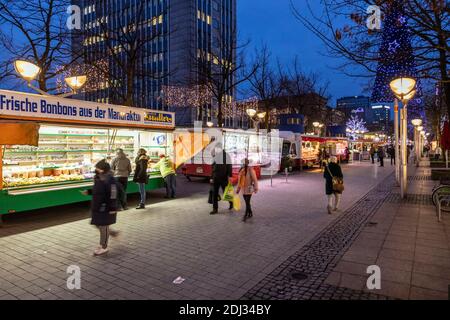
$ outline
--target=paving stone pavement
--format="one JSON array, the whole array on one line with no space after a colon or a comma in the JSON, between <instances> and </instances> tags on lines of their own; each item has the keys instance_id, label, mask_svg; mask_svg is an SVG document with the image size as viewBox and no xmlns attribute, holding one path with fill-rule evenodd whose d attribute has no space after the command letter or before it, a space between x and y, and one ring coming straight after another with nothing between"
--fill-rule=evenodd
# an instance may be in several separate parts
<instances>
[{"instance_id":1,"label":"paving stone pavement","mask_svg":"<svg viewBox=\"0 0 450 320\"><path fill-rule=\"evenodd\" d=\"M362 198L300 250L282 263L264 279L244 295L241 299L412 299L448 299L448 287L450 283L450 221L447 219L440 223L436 221L435 208L431 205L430 193L435 182L431 181L423 169L409 168L414 175L409 184L410 193L406 199L401 199L393 175ZM381 290L367 290L367 268L371 265L378 265L381 271ZM299 273L306 278L298 279L293 276Z\"/></svg>"},{"instance_id":2,"label":"paving stone pavement","mask_svg":"<svg viewBox=\"0 0 450 320\"><path fill-rule=\"evenodd\" d=\"M242 213L231 213L224 209L217 215L209 216L210 207L206 202L209 185L201 182L189 183L179 176L179 198L172 201L163 200L163 190L150 193L150 204L146 210L140 211L134 209L120 213L115 227L123 232L119 240L111 239L109 255L102 257L93 257L92 252L98 241L98 231L89 225L87 204L81 204L48 209L26 214L18 214L5 218L4 228L0 228L0 299L239 299L330 224L348 218L340 214L330 216L326 214L326 200L322 175L317 169L290 176L287 183L283 176L275 177L272 188L268 179L261 181L261 190L253 199L255 217L246 223L241 222ZM384 180L392 171L391 167L381 168L365 163L355 163L343 166L347 187L342 204L343 209L349 208L369 190ZM67 268L70 264L81 268L81 290L67 290ZM171 282L180 275L187 280L177 286ZM348 289L335 289L332 294L348 295ZM348 233L353 231L343 228L339 232ZM136 198L132 198L130 203L136 203Z\"/></svg>"},{"instance_id":3,"label":"paving stone pavement","mask_svg":"<svg viewBox=\"0 0 450 320\"><path fill-rule=\"evenodd\" d=\"M290 257L264 279L242 297L244 299L261 299L266 300L273 299L277 300L334 299L346 300L351 299L388 299L388 297L349 288L334 286L325 283L325 281L359 233L364 225L369 222L372 216L385 200L392 190L394 183L394 179L392 175L367 194L346 211L335 221L326 228L298 252ZM305 279L294 278L297 273L304 275ZM354 280L348 279L350 283Z\"/></svg>"}]
</instances>

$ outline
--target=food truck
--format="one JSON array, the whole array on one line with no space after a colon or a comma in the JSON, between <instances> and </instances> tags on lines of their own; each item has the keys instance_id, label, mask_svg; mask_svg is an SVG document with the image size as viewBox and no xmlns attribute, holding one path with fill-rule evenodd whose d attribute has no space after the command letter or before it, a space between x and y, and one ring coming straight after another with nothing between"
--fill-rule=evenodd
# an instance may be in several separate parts
<instances>
[{"instance_id":1,"label":"food truck","mask_svg":"<svg viewBox=\"0 0 450 320\"><path fill-rule=\"evenodd\" d=\"M220 143L231 159L233 167L233 183L237 183L237 176L245 158L250 159L250 165L254 168L258 178L265 173L271 172L275 173L279 171L280 166L282 139L279 138L277 130L273 130L270 134L263 132L257 132L253 130L225 129L205 129L206 133L211 132L209 145L182 166L182 173L189 179L192 177L199 177L210 178L212 175L212 168L214 148L217 143Z\"/></svg>"},{"instance_id":2,"label":"food truck","mask_svg":"<svg viewBox=\"0 0 450 320\"><path fill-rule=\"evenodd\" d=\"M135 108L41 95L0 90L0 136L7 126L1 123L19 121L36 125L37 145L31 146L13 139L13 143L2 141L0 148L0 215L10 213L80 202L90 200L90 196L85 195L80 192L93 186L94 166L101 159L113 160L117 148L122 148L133 164L138 149L144 148L153 162L157 161L160 154L173 155L173 133L175 121L175 114L168 112ZM163 187L163 180L159 173L149 169L149 182L146 187L148 191ZM139 192L136 184L130 182L127 193Z\"/></svg>"},{"instance_id":3,"label":"food truck","mask_svg":"<svg viewBox=\"0 0 450 320\"><path fill-rule=\"evenodd\" d=\"M303 167L311 167L320 163L320 155L322 151L329 155L335 155L338 159L338 161L343 161L346 157L346 149L348 146L348 139L341 137L324 137L302 134L298 134L288 131L284 131L279 134L283 139L282 158L287 161L282 161L285 165L281 168L287 167L288 162L291 169Z\"/></svg>"}]
</instances>

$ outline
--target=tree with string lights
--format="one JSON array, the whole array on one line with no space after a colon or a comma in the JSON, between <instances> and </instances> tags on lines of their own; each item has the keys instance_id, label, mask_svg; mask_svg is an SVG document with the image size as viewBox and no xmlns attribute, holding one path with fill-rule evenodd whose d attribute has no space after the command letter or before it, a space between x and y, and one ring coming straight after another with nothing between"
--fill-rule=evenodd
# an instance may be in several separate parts
<instances>
[{"instance_id":1,"label":"tree with string lights","mask_svg":"<svg viewBox=\"0 0 450 320\"><path fill-rule=\"evenodd\" d=\"M365 126L365 121L364 121L360 118L358 116L352 115L350 119L347 121L346 126L346 130L347 134L351 136L352 140L356 140L359 135L365 132L367 132L367 128Z\"/></svg>"},{"instance_id":2,"label":"tree with string lights","mask_svg":"<svg viewBox=\"0 0 450 320\"><path fill-rule=\"evenodd\" d=\"M395 0L390 5L383 25L382 40L379 50L377 72L371 100L374 102L393 102L395 98L389 85L392 80L399 77L411 77L419 80L416 68L412 45L411 44L411 34L408 25L407 17L405 15L403 2ZM421 103L421 93L420 84L418 80L417 89L417 93L412 101L409 102L409 106L416 109ZM424 112L415 111L420 114Z\"/></svg>"}]
</instances>

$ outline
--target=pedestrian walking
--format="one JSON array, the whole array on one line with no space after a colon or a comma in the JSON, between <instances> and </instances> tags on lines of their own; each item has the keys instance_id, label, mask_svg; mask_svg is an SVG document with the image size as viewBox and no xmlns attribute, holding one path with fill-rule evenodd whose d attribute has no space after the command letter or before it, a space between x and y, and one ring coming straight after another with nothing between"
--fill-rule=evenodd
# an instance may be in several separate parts
<instances>
[{"instance_id":1,"label":"pedestrian walking","mask_svg":"<svg viewBox=\"0 0 450 320\"><path fill-rule=\"evenodd\" d=\"M348 164L350 162L350 158L351 154L349 149L347 146L344 151L345 156L345 160Z\"/></svg>"},{"instance_id":2,"label":"pedestrian walking","mask_svg":"<svg viewBox=\"0 0 450 320\"><path fill-rule=\"evenodd\" d=\"M127 195L126 190L127 192L128 178L132 171L131 165L131 161L127 157L123 150L119 148L116 153L116 157L113 160L111 166L114 173L114 176L117 180L120 185L118 189L119 190L118 199L120 203L123 210L128 210L127 201Z\"/></svg>"},{"instance_id":3,"label":"pedestrian walking","mask_svg":"<svg viewBox=\"0 0 450 320\"><path fill-rule=\"evenodd\" d=\"M245 222L247 218L251 218L253 215L251 204L251 198L253 194L258 192L258 184L256 172L253 168L249 166L249 161L246 157L244 160L244 166L240 169L239 174L238 186L237 191L237 195L242 190L245 203L246 207L245 214L242 220Z\"/></svg>"},{"instance_id":4,"label":"pedestrian walking","mask_svg":"<svg viewBox=\"0 0 450 320\"><path fill-rule=\"evenodd\" d=\"M146 153L146 149L139 149L138 154L135 160L136 166L133 181L138 184L140 195L140 201L139 206L135 209L145 209L146 197L146 184L148 184L149 178L147 171L149 159Z\"/></svg>"},{"instance_id":5,"label":"pedestrian walking","mask_svg":"<svg viewBox=\"0 0 450 320\"><path fill-rule=\"evenodd\" d=\"M409 146L407 146L407 163L408 165L411 154L411 147Z\"/></svg>"},{"instance_id":6,"label":"pedestrian walking","mask_svg":"<svg viewBox=\"0 0 450 320\"><path fill-rule=\"evenodd\" d=\"M373 165L374 163L375 151L376 153L374 145L371 145L371 147L369 151L372 163Z\"/></svg>"},{"instance_id":7,"label":"pedestrian walking","mask_svg":"<svg viewBox=\"0 0 450 320\"><path fill-rule=\"evenodd\" d=\"M343 175L342 170L340 166L337 162L337 156L330 156L330 162L325 167L324 173L324 177L326 181L325 185L326 193L328 200L328 207L327 205L328 214L332 214L333 211L338 211L341 199L342 191L337 186L334 182L342 182L343 186Z\"/></svg>"},{"instance_id":8,"label":"pedestrian walking","mask_svg":"<svg viewBox=\"0 0 450 320\"><path fill-rule=\"evenodd\" d=\"M440 160L442 153L442 148L440 146L437 146L436 150L435 148L435 159L436 161Z\"/></svg>"},{"instance_id":9,"label":"pedestrian walking","mask_svg":"<svg viewBox=\"0 0 450 320\"><path fill-rule=\"evenodd\" d=\"M213 209L210 214L218 214L218 203L219 191L220 187L224 191L229 182L231 182L232 172L232 166L231 159L227 153L223 150L221 145L219 144L215 151L214 160L212 167L212 177L211 182L213 186ZM229 210L233 210L233 203L229 201Z\"/></svg>"},{"instance_id":10,"label":"pedestrian walking","mask_svg":"<svg viewBox=\"0 0 450 320\"><path fill-rule=\"evenodd\" d=\"M393 145L390 145L388 148L387 152L390 158L390 161L391 165L395 165L396 158L395 157L395 149Z\"/></svg>"},{"instance_id":11,"label":"pedestrian walking","mask_svg":"<svg viewBox=\"0 0 450 320\"><path fill-rule=\"evenodd\" d=\"M380 162L380 167L384 167L384 163L385 153L384 148L381 146L378 147L377 155Z\"/></svg>"},{"instance_id":12,"label":"pedestrian walking","mask_svg":"<svg viewBox=\"0 0 450 320\"><path fill-rule=\"evenodd\" d=\"M175 198L176 194L176 173L174 167L175 167L172 161L164 154L160 154L160 160L151 168L159 170L165 182L166 190L166 194L165 198Z\"/></svg>"},{"instance_id":13,"label":"pedestrian walking","mask_svg":"<svg viewBox=\"0 0 450 320\"><path fill-rule=\"evenodd\" d=\"M95 256L106 254L108 251L108 246L109 236L115 237L119 236L119 232L110 228L110 225L116 224L117 200L117 182L112 173L110 165L104 160L102 160L95 165L94 185L92 190L87 190L82 193L92 195L92 199L91 212L92 216L91 220L91 224L96 226L99 230L100 234L100 245L94 252Z\"/></svg>"}]
</instances>

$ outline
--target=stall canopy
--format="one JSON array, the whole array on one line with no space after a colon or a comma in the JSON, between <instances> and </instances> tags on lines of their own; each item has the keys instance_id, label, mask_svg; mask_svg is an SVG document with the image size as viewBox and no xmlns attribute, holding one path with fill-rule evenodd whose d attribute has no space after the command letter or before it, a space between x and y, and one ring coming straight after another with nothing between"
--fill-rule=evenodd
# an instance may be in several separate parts
<instances>
[{"instance_id":1,"label":"stall canopy","mask_svg":"<svg viewBox=\"0 0 450 320\"><path fill-rule=\"evenodd\" d=\"M35 123L25 122L0 121L0 145L25 145L36 146L38 145L39 131L39 124Z\"/></svg>"}]
</instances>

